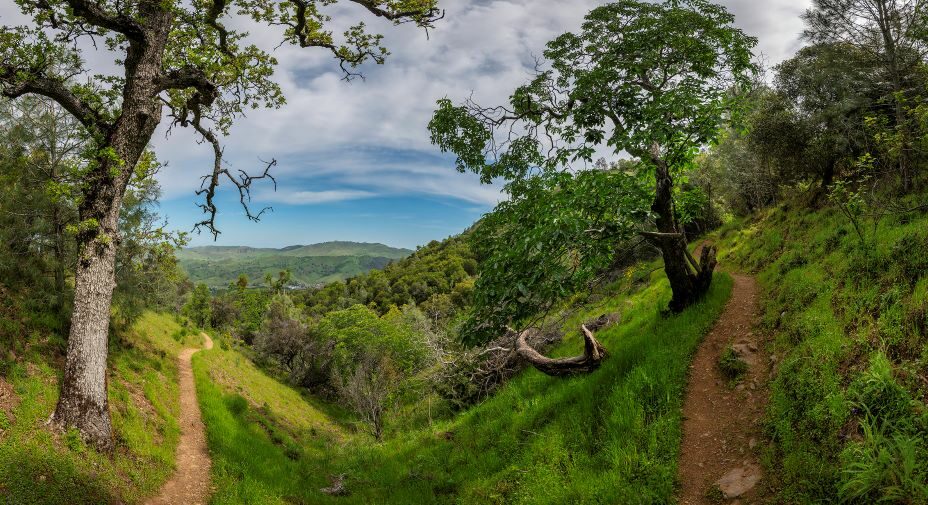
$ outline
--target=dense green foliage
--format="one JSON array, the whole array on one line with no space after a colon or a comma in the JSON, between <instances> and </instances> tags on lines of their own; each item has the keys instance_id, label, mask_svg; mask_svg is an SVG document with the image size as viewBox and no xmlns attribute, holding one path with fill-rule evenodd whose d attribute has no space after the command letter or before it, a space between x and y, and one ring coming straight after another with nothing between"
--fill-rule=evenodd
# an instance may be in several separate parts
<instances>
[{"instance_id":1,"label":"dense green foliage","mask_svg":"<svg viewBox=\"0 0 928 505\"><path fill-rule=\"evenodd\" d=\"M384 414L400 395L409 395L422 387L421 372L435 364L440 354L445 351L451 324L460 313L467 310L477 262L465 237L453 237L441 242L435 241L406 257L377 270L319 288L304 290L286 290L290 273L284 270L278 277L268 276L267 289L250 289L247 275L240 274L238 279L213 296L205 284L198 284L187 300L182 313L200 327L218 330L247 345L258 363L275 375L324 397L340 400L365 420L377 437L381 436ZM305 247L299 254L330 254L333 247L345 252L353 246L347 242ZM232 248L209 249L205 253L225 256L239 254ZM275 255L274 250L262 250L256 255ZM194 254L204 254L200 248Z\"/></svg>"},{"instance_id":2,"label":"dense green foliage","mask_svg":"<svg viewBox=\"0 0 928 505\"><path fill-rule=\"evenodd\" d=\"M81 157L84 141L83 135L74 121L61 108L46 100L30 99L17 102L0 101L0 181L3 185L0 200L0 285L13 290L37 311L49 307L48 317L56 317L61 328L66 328L73 291L74 266L77 258L76 236L79 232L77 178L85 163ZM174 255L175 247L183 242L183 236L165 232L161 218L154 210L161 192L155 176L161 165L149 154L144 157L129 184L119 222L122 244L116 267L117 288L114 295L113 322L121 329L129 328L145 309L160 310L177 309L182 293L178 291L182 278ZM0 350L7 344L0 339Z\"/></svg>"},{"instance_id":3,"label":"dense green foliage","mask_svg":"<svg viewBox=\"0 0 928 505\"><path fill-rule=\"evenodd\" d=\"M478 262L469 242L469 233L439 242L434 241L420 248L408 257L390 264L383 269L354 277L343 282L332 283L320 289L308 291L295 295L300 304L305 306L309 315L320 316L330 311L347 308L355 304L366 305L381 314L385 313L393 306L418 305L434 319L448 319L454 312L468 306Z\"/></svg>"},{"instance_id":4,"label":"dense green foliage","mask_svg":"<svg viewBox=\"0 0 928 505\"><path fill-rule=\"evenodd\" d=\"M281 249L259 249L243 247L199 247L180 250L177 255L180 263L193 282L203 282L213 289L223 289L243 274L256 283L261 283L267 274L277 275L279 271L289 271L291 275L291 285L299 287L308 287L346 279L376 269L381 269L391 262L407 256L413 251L393 248L379 244L364 244L345 242L333 242L306 246L294 246Z\"/></svg>"}]
</instances>

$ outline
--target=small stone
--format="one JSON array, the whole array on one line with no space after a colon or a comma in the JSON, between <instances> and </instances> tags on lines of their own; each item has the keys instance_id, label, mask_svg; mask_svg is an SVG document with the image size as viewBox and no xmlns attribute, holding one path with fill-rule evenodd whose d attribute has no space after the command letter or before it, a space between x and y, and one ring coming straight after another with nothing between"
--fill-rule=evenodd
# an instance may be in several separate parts
<instances>
[{"instance_id":1,"label":"small stone","mask_svg":"<svg viewBox=\"0 0 928 505\"><path fill-rule=\"evenodd\" d=\"M716 483L716 484L723 494L724 498L729 499L737 498L743 495L752 489L761 480L762 472L758 465L749 463L741 467L735 468L724 474Z\"/></svg>"},{"instance_id":2,"label":"small stone","mask_svg":"<svg viewBox=\"0 0 928 505\"><path fill-rule=\"evenodd\" d=\"M45 482L46 478L46 476L44 475L40 475L38 479L41 482Z\"/></svg>"},{"instance_id":3,"label":"small stone","mask_svg":"<svg viewBox=\"0 0 928 505\"><path fill-rule=\"evenodd\" d=\"M748 444L750 449L754 449L757 445L757 441L755 438L751 438Z\"/></svg>"},{"instance_id":4,"label":"small stone","mask_svg":"<svg viewBox=\"0 0 928 505\"><path fill-rule=\"evenodd\" d=\"M738 343L731 346L731 348L738 357L750 366L752 366L756 364L756 346L753 346L755 349L753 350L751 349L753 344L742 344Z\"/></svg>"}]
</instances>

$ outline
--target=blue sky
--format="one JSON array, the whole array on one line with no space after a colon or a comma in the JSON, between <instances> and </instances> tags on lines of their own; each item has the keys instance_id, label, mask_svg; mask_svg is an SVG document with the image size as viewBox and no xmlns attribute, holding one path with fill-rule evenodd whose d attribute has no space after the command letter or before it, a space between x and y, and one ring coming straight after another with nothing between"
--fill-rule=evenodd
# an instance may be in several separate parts
<instances>
[{"instance_id":1,"label":"blue sky","mask_svg":"<svg viewBox=\"0 0 928 505\"><path fill-rule=\"evenodd\" d=\"M281 185L292 185L313 193L336 196L323 196L320 203L264 202L273 206L273 210L262 216L260 224L248 221L243 213L236 193L227 191L220 194L218 220L221 236L215 243L209 233L191 235L191 245L246 245L264 247L282 247L287 245L308 244L334 240L383 243L392 246L413 249L434 239L440 239L462 232L492 206L459 198L414 192L379 192L375 186L354 187L320 181L310 182L281 179ZM172 228L188 232L191 225L203 218L200 209L196 207L194 198L182 196L161 201L161 213L168 217ZM339 198L337 192L363 192L364 196ZM259 210L265 204L256 202L252 209Z\"/></svg>"},{"instance_id":2,"label":"blue sky","mask_svg":"<svg viewBox=\"0 0 928 505\"><path fill-rule=\"evenodd\" d=\"M258 110L239 120L225 140L225 161L231 169L257 170L263 159L277 158L278 192L263 184L254 189L254 207L274 206L258 223L247 222L229 185L220 190L218 226L223 233L215 243L209 235L194 236L193 245L239 245L274 247L337 240L376 242L408 248L462 232L500 199L498 188L481 186L474 176L456 173L451 157L441 155L428 141L427 124L437 99L447 97L459 102L472 94L480 104L504 103L510 90L531 76L536 54L540 55L546 41L578 27L583 15L603 1L593 0L450 0L442 2L447 17L426 37L423 31L367 19L368 24L382 33L392 54L384 65L363 68L367 80L345 83L330 56L323 52L284 46L272 52L280 62L276 76L289 102L280 110ZM169 164L159 176L164 192L161 209L173 229L188 231L201 217L194 194L199 176L211 170L210 150L184 130L167 136L162 129L153 144L160 159ZM802 26L799 16L810 0L767 0L759 10L757 0L721 0L737 16L739 27L760 39L759 51L767 64L775 64L799 49ZM346 24L365 16L356 5L330 5L336 33ZM271 49L280 41L276 29L250 26L251 38L262 47Z\"/></svg>"}]
</instances>

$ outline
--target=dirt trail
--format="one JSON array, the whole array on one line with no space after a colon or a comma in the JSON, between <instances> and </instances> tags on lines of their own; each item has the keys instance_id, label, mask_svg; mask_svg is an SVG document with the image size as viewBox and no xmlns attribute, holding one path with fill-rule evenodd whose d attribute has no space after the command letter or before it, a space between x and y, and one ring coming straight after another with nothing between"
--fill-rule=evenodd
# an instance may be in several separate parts
<instances>
[{"instance_id":1,"label":"dirt trail","mask_svg":"<svg viewBox=\"0 0 928 505\"><path fill-rule=\"evenodd\" d=\"M768 396L767 386L771 363L765 352L763 338L753 328L758 312L758 287L753 277L733 275L734 283L732 295L719 320L702 343L691 366L688 389L684 404L683 437L678 475L682 485L679 496L681 505L704 505L717 504L721 494L724 503L756 503L763 500L763 476L756 452L757 445L761 440L761 421ZM749 367L737 386L733 388L719 370L719 358L729 343Z\"/></svg>"},{"instance_id":2,"label":"dirt trail","mask_svg":"<svg viewBox=\"0 0 928 505\"><path fill-rule=\"evenodd\" d=\"M165 483L158 496L146 501L147 505L203 505L208 502L211 492L210 470L211 464L206 442L205 431L197 399L192 369L191 358L200 349L184 349L179 356L179 378L181 409L179 422L181 429L181 436L176 455L176 468L173 476ZM205 343L204 349L208 350L213 348L213 343L210 337L203 332Z\"/></svg>"}]
</instances>

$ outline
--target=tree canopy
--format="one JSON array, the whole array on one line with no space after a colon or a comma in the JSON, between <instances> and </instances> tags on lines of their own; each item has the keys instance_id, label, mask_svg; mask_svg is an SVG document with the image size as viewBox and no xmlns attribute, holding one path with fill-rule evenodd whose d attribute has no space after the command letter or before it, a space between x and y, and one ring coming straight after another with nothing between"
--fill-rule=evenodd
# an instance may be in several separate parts
<instances>
[{"instance_id":1,"label":"tree canopy","mask_svg":"<svg viewBox=\"0 0 928 505\"><path fill-rule=\"evenodd\" d=\"M487 259L477 284L477 314L474 325L489 323L489 331L476 338L484 341L507 321L548 308L556 298L590 279L615 257L620 243L656 227L661 238L677 237L665 247L680 250L678 237L680 232L670 194L675 191L673 182L692 161L701 147L715 140L722 125L735 119L740 89L748 87L754 72L751 49L757 42L733 26L734 18L725 8L702 0L671 0L661 3L623 0L591 10L578 33L567 33L549 42L533 79L513 92L507 105L484 107L470 101L458 106L447 99L440 100L430 126L433 143L456 156L457 170L477 172L486 183L502 179L509 197L478 229ZM592 166L594 158L604 152L611 155L630 154L639 162L623 168ZM684 258L675 279L688 283L689 268ZM650 192L642 188L647 181L655 188ZM690 302L681 299L678 308ZM649 196L656 200L648 207Z\"/></svg>"}]
</instances>

